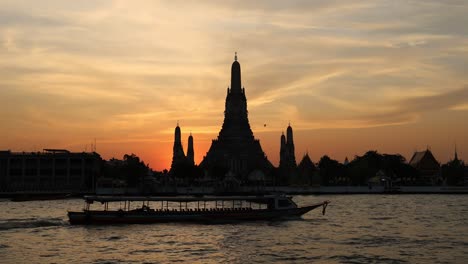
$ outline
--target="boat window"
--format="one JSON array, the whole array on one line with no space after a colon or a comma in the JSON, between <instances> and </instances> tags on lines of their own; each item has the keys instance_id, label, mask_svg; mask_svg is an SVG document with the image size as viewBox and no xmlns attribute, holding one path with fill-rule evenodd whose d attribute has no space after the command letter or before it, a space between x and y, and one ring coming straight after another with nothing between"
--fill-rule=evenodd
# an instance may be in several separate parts
<instances>
[{"instance_id":1,"label":"boat window","mask_svg":"<svg viewBox=\"0 0 468 264\"><path fill-rule=\"evenodd\" d=\"M281 207L287 207L291 206L291 202L289 200L285 199L281 199L279 200L278 201L278 206Z\"/></svg>"}]
</instances>

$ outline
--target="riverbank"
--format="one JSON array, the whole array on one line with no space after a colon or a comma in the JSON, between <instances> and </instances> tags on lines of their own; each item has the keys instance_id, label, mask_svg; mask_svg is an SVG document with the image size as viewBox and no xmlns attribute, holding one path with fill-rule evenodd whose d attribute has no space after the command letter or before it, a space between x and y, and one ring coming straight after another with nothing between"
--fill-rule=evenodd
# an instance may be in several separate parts
<instances>
[{"instance_id":1,"label":"riverbank","mask_svg":"<svg viewBox=\"0 0 468 264\"><path fill-rule=\"evenodd\" d=\"M390 193L397 194L468 194L468 186L403 186L389 190L381 186L375 186L371 187L367 186L331 186L309 187L270 186L258 187L245 186L230 190L218 190L214 188L204 187L189 187L167 188L161 188L156 192L161 194L168 193L182 195L192 195L215 194L221 195L226 194L249 194L253 195L258 194L273 193L300 194L310 194L314 195L325 194L386 194Z\"/></svg>"},{"instance_id":2,"label":"riverbank","mask_svg":"<svg viewBox=\"0 0 468 264\"><path fill-rule=\"evenodd\" d=\"M103 195L142 195L165 196L190 195L258 195L276 193L284 193L294 195L347 194L442 194L468 194L468 186L401 186L390 190L380 186L327 186L305 187L275 186L244 186L233 189L222 189L211 187L170 187L165 186L155 188L150 192L141 193L135 188L101 188L97 189L96 193L88 192L83 192L71 193L66 191L60 192L6 192L0 193L0 198L10 198L17 201L38 200L49 200L79 197L92 194Z\"/></svg>"}]
</instances>

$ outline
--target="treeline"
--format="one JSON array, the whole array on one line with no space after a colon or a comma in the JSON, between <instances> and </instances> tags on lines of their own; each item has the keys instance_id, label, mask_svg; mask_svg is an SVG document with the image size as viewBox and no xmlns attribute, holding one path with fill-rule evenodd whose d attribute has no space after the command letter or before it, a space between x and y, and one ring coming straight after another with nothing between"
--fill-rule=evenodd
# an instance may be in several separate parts
<instances>
[{"instance_id":1,"label":"treeline","mask_svg":"<svg viewBox=\"0 0 468 264\"><path fill-rule=\"evenodd\" d=\"M143 181L145 176L148 176L151 172L149 166L142 161L139 157L134 154L125 154L122 160L117 159L113 158L108 161L103 160L102 166L102 170L101 179L109 180L113 180L115 185L115 181L120 181L126 185L126 187L136 187L140 185Z\"/></svg>"},{"instance_id":2,"label":"treeline","mask_svg":"<svg viewBox=\"0 0 468 264\"><path fill-rule=\"evenodd\" d=\"M418 170L406 163L406 159L402 156L398 154L394 155L388 154L380 154L376 151L368 151L362 156L355 156L355 158L346 165L334 160L327 156L323 156L318 163L318 167L321 185L367 185L372 178L376 176L379 172L390 180L395 181L399 181L403 184L417 184L420 177L420 173Z\"/></svg>"},{"instance_id":3,"label":"treeline","mask_svg":"<svg viewBox=\"0 0 468 264\"><path fill-rule=\"evenodd\" d=\"M361 156L357 156L346 165L332 159L326 155L321 158L317 165L317 174L320 178L319 180L321 185L368 185L372 179L382 175L385 180L402 185L424 185L428 183L423 177L423 172L408 164L405 158L398 154L381 154L376 151L369 151ZM440 180L439 184L454 185L463 185L466 172L464 162L456 158L441 166L440 170L432 176Z\"/></svg>"}]
</instances>

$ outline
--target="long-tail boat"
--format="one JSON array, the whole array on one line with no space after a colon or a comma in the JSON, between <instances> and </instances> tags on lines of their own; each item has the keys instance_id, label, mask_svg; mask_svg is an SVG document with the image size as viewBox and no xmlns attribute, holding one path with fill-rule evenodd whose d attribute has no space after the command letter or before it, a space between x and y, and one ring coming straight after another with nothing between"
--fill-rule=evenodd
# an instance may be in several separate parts
<instances>
[{"instance_id":1,"label":"long-tail boat","mask_svg":"<svg viewBox=\"0 0 468 264\"><path fill-rule=\"evenodd\" d=\"M74 212L69 210L68 215L71 224L133 224L167 222L204 222L209 223L220 222L264 220L281 220L299 217L312 210L321 207L324 215L329 200L311 205L300 207L288 196L282 195L266 195L264 196L227 196L205 197L145 197L123 196L84 196L85 205L82 211ZM95 202L103 204L101 210L92 210L92 206Z\"/></svg>"}]
</instances>

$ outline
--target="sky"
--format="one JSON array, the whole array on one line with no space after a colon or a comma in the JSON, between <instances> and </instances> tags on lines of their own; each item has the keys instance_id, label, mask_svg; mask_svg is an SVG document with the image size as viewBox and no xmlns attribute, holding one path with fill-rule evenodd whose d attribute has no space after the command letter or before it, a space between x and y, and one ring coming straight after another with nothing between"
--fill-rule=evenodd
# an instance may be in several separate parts
<instances>
[{"instance_id":1,"label":"sky","mask_svg":"<svg viewBox=\"0 0 468 264\"><path fill-rule=\"evenodd\" d=\"M159 170L170 167L175 126L179 121L185 152L189 133L194 136L195 162L200 163L221 128L227 87L230 83L230 68L236 51L242 70L242 82L246 92L250 124L270 161L277 166L279 161L280 136L290 123L293 128L297 161L307 152L315 163L325 154L340 161L373 150L389 154L400 153L409 160L413 152L429 148L440 162L451 160L456 146L460 159L468 159L468 1L409 0L327 1L178 1L86 1L44 0L40 1L0 0L0 150L25 151L40 151L45 148L64 148L73 151L91 151L95 142L97 152L107 159L133 153L139 156L154 169Z\"/></svg>"}]
</instances>

